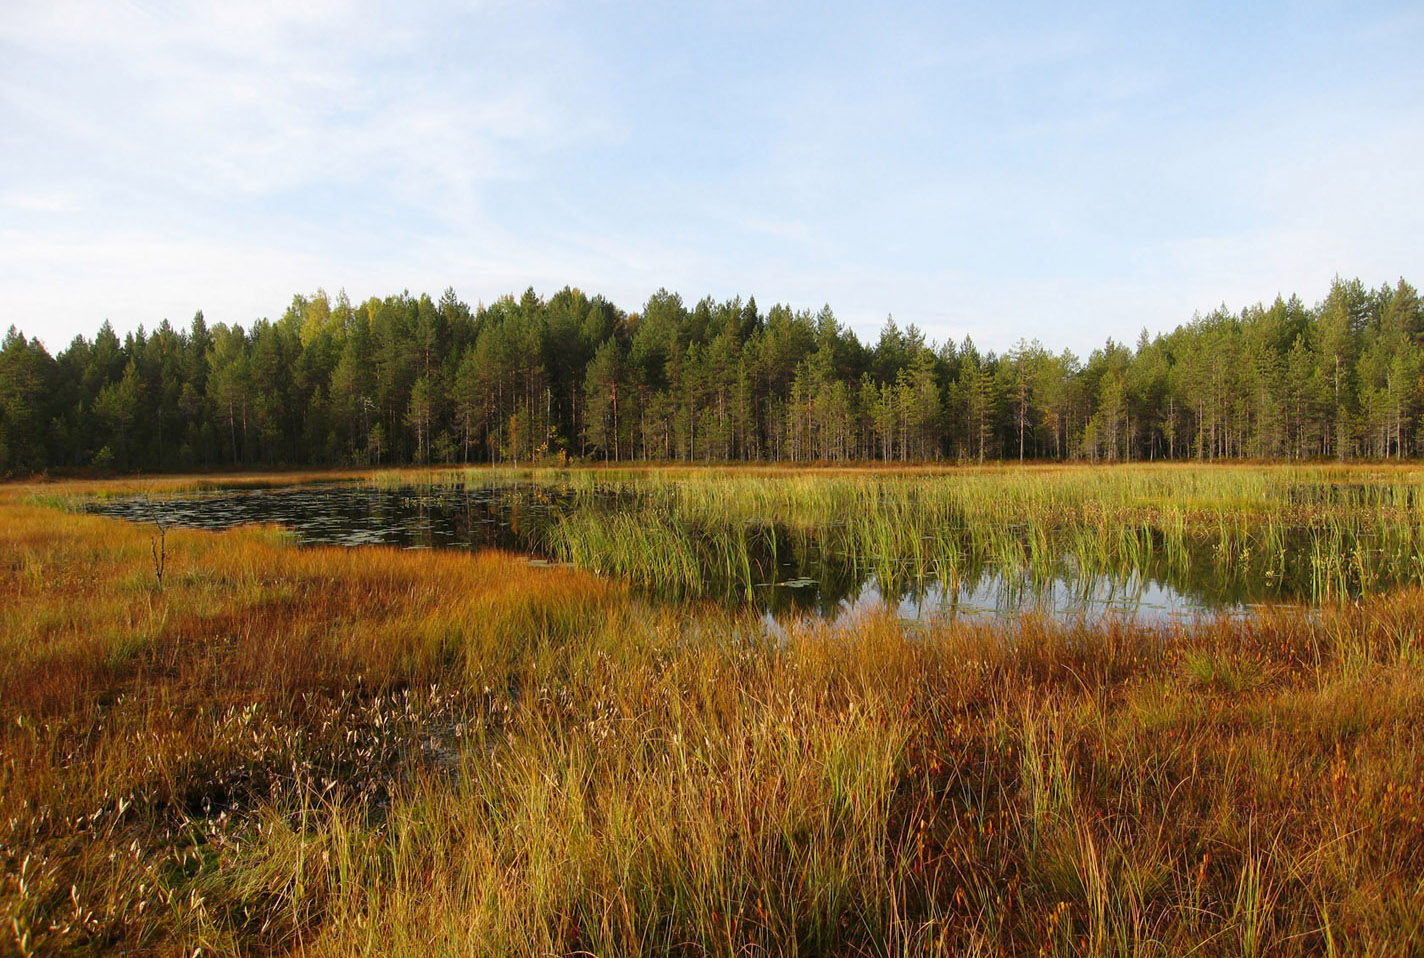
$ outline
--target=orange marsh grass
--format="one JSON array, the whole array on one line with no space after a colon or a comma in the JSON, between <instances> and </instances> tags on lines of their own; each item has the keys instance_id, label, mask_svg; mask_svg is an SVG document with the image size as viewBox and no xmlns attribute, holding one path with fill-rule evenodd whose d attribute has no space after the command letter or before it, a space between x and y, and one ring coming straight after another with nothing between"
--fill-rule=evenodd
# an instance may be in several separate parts
<instances>
[{"instance_id":1,"label":"orange marsh grass","mask_svg":"<svg viewBox=\"0 0 1424 958\"><path fill-rule=\"evenodd\" d=\"M894 619L870 616L841 631L806 622L771 642L753 621L699 606L654 609L615 583L502 555L294 548L272 529L168 533L168 574L157 588L146 527L36 506L14 488L0 502L0 949L34 954L115 949L133 953L484 954L1409 954L1424 948L1424 729L1424 593L1406 591L1356 606L1183 627L1169 636L1119 625L1071 629L1032 619L1001 626L941 626L910 634Z\"/></svg>"}]
</instances>

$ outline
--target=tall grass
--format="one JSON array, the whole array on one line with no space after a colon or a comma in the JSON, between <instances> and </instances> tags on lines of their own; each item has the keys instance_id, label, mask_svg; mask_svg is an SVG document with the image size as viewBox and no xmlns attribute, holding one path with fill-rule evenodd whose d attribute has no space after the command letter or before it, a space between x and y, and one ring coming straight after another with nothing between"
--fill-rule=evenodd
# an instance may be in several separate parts
<instances>
[{"instance_id":1,"label":"tall grass","mask_svg":"<svg viewBox=\"0 0 1424 958\"><path fill-rule=\"evenodd\" d=\"M679 594L736 594L776 578L787 553L810 554L893 588L991 573L1043 590L1062 580L1089 591L1093 583L1162 578L1184 592L1316 602L1358 597L1424 579L1424 533L1421 529L1424 473L1411 468L1293 466L1201 468L1145 465L1119 468L993 468L898 474L869 470L796 475L759 469L657 470L477 470L380 476L379 482L557 489L568 501L536 545L563 559Z\"/></svg>"},{"instance_id":2,"label":"tall grass","mask_svg":"<svg viewBox=\"0 0 1424 958\"><path fill-rule=\"evenodd\" d=\"M1417 773L1424 761L1424 591L1407 590L1309 614L1286 609L1161 633L1113 623L1066 627L1035 617L997 626L934 623L910 633L894 618L867 614L844 628L803 620L770 639L755 620L702 605L652 607L617 583L499 555L293 548L266 529L170 533L169 575L155 588L144 528L35 505L17 488L0 494L0 937L7 952L406 954L1025 954L1070 955L1412 954L1424 949L1424 802Z\"/></svg>"}]
</instances>

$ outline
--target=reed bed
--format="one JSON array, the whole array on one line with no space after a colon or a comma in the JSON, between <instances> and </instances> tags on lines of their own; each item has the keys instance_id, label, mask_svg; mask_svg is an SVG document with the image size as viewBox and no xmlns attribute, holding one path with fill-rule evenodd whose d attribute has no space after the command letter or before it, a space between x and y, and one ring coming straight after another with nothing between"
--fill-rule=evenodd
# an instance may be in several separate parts
<instances>
[{"instance_id":1,"label":"reed bed","mask_svg":"<svg viewBox=\"0 0 1424 958\"><path fill-rule=\"evenodd\" d=\"M1189 592L1194 580L1210 584L1213 594L1312 602L1347 599L1424 581L1424 474L1411 467L1259 466L1190 467L1141 465L1116 468L1055 467L930 470L904 475L871 469L796 474L762 468L602 470L507 469L381 474L378 483L499 488L557 488L569 501L538 546L562 559L679 595L734 595L776 579L778 549L820 553L847 566L847 573L891 586L983 576L988 571L1044 586L1053 581L1120 582L1135 575L1164 579Z\"/></svg>"},{"instance_id":2,"label":"reed bed","mask_svg":"<svg viewBox=\"0 0 1424 958\"><path fill-rule=\"evenodd\" d=\"M0 494L0 945L8 953L568 955L1184 955L1414 954L1424 950L1424 727L1424 593L1414 587L1310 612L1286 609L1158 631L1113 622L1068 628L1034 616L996 626L944 624L912 630L873 613L836 627L805 619L770 637L755 619L703 604L651 605L619 583L506 555L294 548L273 528L168 533L168 574L157 584L149 528L42 505L29 487L7 487ZM818 497L870 495L853 487L810 491Z\"/></svg>"}]
</instances>

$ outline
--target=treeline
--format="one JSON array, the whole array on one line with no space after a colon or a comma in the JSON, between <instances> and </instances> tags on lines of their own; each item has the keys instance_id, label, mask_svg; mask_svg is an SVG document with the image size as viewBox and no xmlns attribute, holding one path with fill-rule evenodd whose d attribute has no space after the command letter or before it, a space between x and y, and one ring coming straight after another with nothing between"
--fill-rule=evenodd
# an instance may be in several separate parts
<instances>
[{"instance_id":1,"label":"treeline","mask_svg":"<svg viewBox=\"0 0 1424 958\"><path fill-rule=\"evenodd\" d=\"M405 293L352 305L345 296L297 296L280 320L209 327L200 312L185 331L164 322L120 339L106 322L93 339L78 337L56 357L11 326L0 350L0 472L89 467L156 470L211 466L500 462L556 459L729 461L782 460L1074 459L1108 461L1162 459L1411 457L1424 449L1424 305L1406 281L1376 289L1337 278L1324 301L1310 308L1294 297L1232 313L1223 308L1154 339L1144 331L1135 347L1110 341L1085 360L1024 341L1005 353L982 352L969 340L933 345L916 328L887 321L873 346L863 343L826 308L814 314L777 305L762 313L753 299L685 304L678 295L659 290L636 314L568 287L545 300L530 292L472 310L449 289L438 301Z\"/></svg>"}]
</instances>

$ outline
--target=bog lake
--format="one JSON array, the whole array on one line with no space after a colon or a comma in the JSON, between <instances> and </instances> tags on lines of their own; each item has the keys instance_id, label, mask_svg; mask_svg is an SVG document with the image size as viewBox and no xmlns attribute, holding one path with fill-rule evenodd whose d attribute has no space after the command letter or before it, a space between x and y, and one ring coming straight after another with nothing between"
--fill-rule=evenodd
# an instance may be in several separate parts
<instances>
[{"instance_id":1,"label":"bog lake","mask_svg":"<svg viewBox=\"0 0 1424 958\"><path fill-rule=\"evenodd\" d=\"M1062 518L1082 503L1051 491L1015 506L1011 488L1002 507L975 507L975 500L951 501L924 481L819 480L826 488L775 489L776 480L718 479L718 488L678 482L557 476L532 479L501 477L407 483L394 479L211 490L174 496L100 498L85 505L92 512L138 521L214 530L250 523L280 523L298 544L472 550L496 548L524 554L535 564L566 562L631 580L648 593L667 600L704 599L758 609L770 623L791 615L817 615L833 622L888 603L907 622L959 617L1004 618L1033 613L1064 621L1122 618L1145 624L1168 624L1221 614L1248 615L1262 603L1311 604L1419 579L1414 494L1377 492L1345 503L1330 489L1285 494L1281 502L1317 501L1353 521L1304 522L1280 510L1238 510L1231 521L1168 509L1103 514L1091 523ZM1407 512L1405 541L1399 541L1401 505Z\"/></svg>"}]
</instances>

